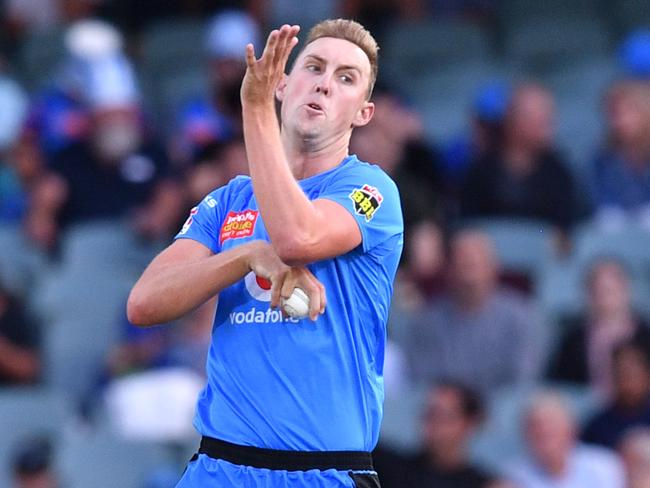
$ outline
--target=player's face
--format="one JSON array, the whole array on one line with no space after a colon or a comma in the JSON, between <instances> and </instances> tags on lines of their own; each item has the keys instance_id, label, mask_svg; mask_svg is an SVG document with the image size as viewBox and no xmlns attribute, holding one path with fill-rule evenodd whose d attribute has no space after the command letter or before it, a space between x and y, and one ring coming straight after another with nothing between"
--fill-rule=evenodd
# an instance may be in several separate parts
<instances>
[{"instance_id":1,"label":"player's face","mask_svg":"<svg viewBox=\"0 0 650 488\"><path fill-rule=\"evenodd\" d=\"M361 48L348 41L341 39L326 37L311 42L299 56L291 72L278 87L277 95L282 104L281 111L283 130L294 131L298 137L305 139L334 138L341 134L349 133L353 127L367 124L371 119L375 106L366 100L371 70L368 58Z\"/></svg>"}]
</instances>

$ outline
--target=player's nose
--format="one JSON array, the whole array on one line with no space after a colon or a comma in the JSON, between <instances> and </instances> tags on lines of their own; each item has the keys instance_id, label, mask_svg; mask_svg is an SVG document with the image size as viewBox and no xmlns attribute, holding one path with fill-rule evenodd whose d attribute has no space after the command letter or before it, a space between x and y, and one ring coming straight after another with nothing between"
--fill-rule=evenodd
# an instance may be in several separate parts
<instances>
[{"instance_id":1,"label":"player's nose","mask_svg":"<svg viewBox=\"0 0 650 488\"><path fill-rule=\"evenodd\" d=\"M332 74L325 73L317 79L315 88L317 93L322 93L325 95L329 95L331 87Z\"/></svg>"}]
</instances>

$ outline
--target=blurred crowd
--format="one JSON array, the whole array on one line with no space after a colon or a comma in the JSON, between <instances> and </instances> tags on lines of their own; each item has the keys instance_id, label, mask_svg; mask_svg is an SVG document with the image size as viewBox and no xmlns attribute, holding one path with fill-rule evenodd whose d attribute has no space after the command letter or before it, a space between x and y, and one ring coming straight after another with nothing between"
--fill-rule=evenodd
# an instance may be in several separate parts
<instances>
[{"instance_id":1,"label":"blurred crowd","mask_svg":"<svg viewBox=\"0 0 650 488\"><path fill-rule=\"evenodd\" d=\"M484 79L468 100L464 130L450 137L432 135L418 100L392 77L389 53L373 97L377 108L372 123L355 131L350 149L362 159L380 165L399 185L405 222L405 250L395 286L385 370L388 421L397 422L401 435L382 434L375 458L384 488L414 487L459 488L650 488L650 328L649 321L650 252L642 252L650 233L650 25L621 33L611 45L610 77L594 108L603 128L586 161L570 161L575 153L557 143L561 102L543 78L505 70L496 78ZM308 25L328 16L352 16L367 25L383 45L395 24L451 22L499 31L499 1L318 0L308 12L295 0L121 2L116 0L8 0L0 15L0 236L3 256L0 260L0 382L7 390L20 385L61 389L76 381L71 414L86 426L107 424L124 438L180 442L190 438L194 399L201 388L214 303L209 303L175 325L141 330L131 326L124 315L125 292L149 258L178 232L192 207L213 189L248 170L242 136L239 89L245 68L244 45L252 41L260 51L266 32L283 19ZM58 487L50 439L34 438L17 447L10 462L16 487ZM489 438L489 425L498 430L500 400L525 391L508 423L520 433L522 449L507 450ZM620 236L620 250L580 253L607 236ZM401 417L389 406L408 397L418 405ZM550 271L576 277L568 284L548 278ZM70 316L86 320L77 328L63 329ZM148 486L172 486L162 474ZM86 353L84 365L71 363L80 349ZM68 358L63 381L53 373ZM590 408L575 409L575 392ZM106 236L105 245L78 236ZM89 342L74 342L71 337L86 333ZM196 74L183 71L189 62L198 66ZM511 229L504 239L494 229Z\"/></svg>"}]
</instances>

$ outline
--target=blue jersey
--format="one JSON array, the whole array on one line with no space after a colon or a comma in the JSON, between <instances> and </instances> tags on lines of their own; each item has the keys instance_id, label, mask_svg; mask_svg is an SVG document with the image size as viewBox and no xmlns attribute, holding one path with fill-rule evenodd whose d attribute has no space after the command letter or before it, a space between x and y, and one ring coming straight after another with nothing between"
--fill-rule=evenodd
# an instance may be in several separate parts
<instances>
[{"instance_id":1,"label":"blue jersey","mask_svg":"<svg viewBox=\"0 0 650 488\"><path fill-rule=\"evenodd\" d=\"M279 311L270 309L270 291L266 283L252 273L220 292L207 364L207 385L199 397L194 425L201 434L238 444L272 449L314 451L337 450L371 451L377 443L382 416L383 394L383 368L386 325L394 278L403 246L403 224L397 185L378 167L360 161L354 156L349 156L333 169L297 182L309 199L325 198L339 203L355 217L362 235L362 244L344 255L310 264L308 268L326 286L327 310L314 322L308 319L284 319ZM218 253L254 240L269 240L253 191L251 178L240 176L210 194L194 209L177 237L196 240Z\"/></svg>"}]
</instances>

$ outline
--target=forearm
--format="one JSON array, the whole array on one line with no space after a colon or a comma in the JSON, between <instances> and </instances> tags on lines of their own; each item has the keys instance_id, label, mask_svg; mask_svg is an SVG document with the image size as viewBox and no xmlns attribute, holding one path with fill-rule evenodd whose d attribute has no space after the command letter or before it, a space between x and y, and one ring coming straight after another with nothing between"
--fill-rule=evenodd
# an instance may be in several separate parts
<instances>
[{"instance_id":1,"label":"forearm","mask_svg":"<svg viewBox=\"0 0 650 488\"><path fill-rule=\"evenodd\" d=\"M225 288L236 282L249 272L248 255L249 246L244 245L218 254L188 262L164 263L154 260L132 289L127 306L127 314L130 321L136 325L147 326L171 321L176 319L195 308Z\"/></svg>"},{"instance_id":2,"label":"forearm","mask_svg":"<svg viewBox=\"0 0 650 488\"><path fill-rule=\"evenodd\" d=\"M273 105L259 107L243 107L243 128L250 173L257 202L263 217L265 225L274 247L282 247L283 243L305 240L305 236L309 235L309 224L314 221L315 208L300 187L290 169L282 144L276 114Z\"/></svg>"}]
</instances>

